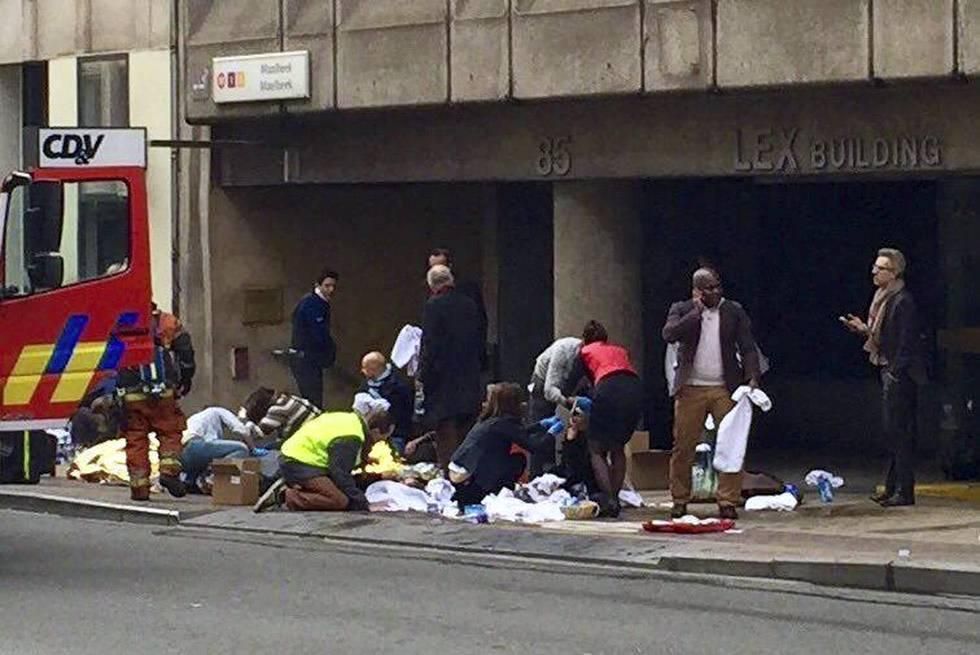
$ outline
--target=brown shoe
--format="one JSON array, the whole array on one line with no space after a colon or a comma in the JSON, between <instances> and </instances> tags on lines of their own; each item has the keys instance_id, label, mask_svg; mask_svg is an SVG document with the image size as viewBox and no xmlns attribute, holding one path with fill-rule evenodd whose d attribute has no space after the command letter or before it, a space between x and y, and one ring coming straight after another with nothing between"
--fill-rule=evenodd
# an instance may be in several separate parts
<instances>
[{"instance_id":1,"label":"brown shoe","mask_svg":"<svg viewBox=\"0 0 980 655\"><path fill-rule=\"evenodd\" d=\"M736 508L730 505L725 505L723 506L719 506L719 518L724 519L736 520L738 518L738 514Z\"/></svg>"},{"instance_id":2,"label":"brown shoe","mask_svg":"<svg viewBox=\"0 0 980 655\"><path fill-rule=\"evenodd\" d=\"M141 502L145 502L150 500L150 491L148 487L131 487L131 500Z\"/></svg>"},{"instance_id":3,"label":"brown shoe","mask_svg":"<svg viewBox=\"0 0 980 655\"><path fill-rule=\"evenodd\" d=\"M672 519L679 519L685 516L688 512L686 503L679 503L675 502L671 510L670 515Z\"/></svg>"}]
</instances>

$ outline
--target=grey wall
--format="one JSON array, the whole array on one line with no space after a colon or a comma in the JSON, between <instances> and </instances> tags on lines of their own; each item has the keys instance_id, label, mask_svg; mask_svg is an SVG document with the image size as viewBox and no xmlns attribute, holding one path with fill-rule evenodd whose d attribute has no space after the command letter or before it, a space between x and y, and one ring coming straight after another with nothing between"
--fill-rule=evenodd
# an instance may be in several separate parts
<instances>
[{"instance_id":1,"label":"grey wall","mask_svg":"<svg viewBox=\"0 0 980 655\"><path fill-rule=\"evenodd\" d=\"M205 88L187 95L189 120L208 122L234 116L357 108L433 105L523 99L674 92L680 90L735 89L807 84L845 83L869 79L949 78L958 73L975 76L980 70L979 0L781 0L368 0L181 0L181 34L189 53L185 80L189 86L208 77L211 57L299 49L311 52L313 95L309 101L216 106Z\"/></svg>"},{"instance_id":2,"label":"grey wall","mask_svg":"<svg viewBox=\"0 0 980 655\"><path fill-rule=\"evenodd\" d=\"M980 91L974 85L952 84L942 85L907 85L885 88L866 87L806 89L715 95L684 94L544 103L486 105L411 111L325 114L307 123L270 121L253 125L221 125L222 137L292 143L288 172L291 180L307 182L355 182L465 180L558 180L565 179L755 175L771 176L933 174L959 170L980 170L980 132L976 128ZM252 148L223 159L219 180L225 185L276 184L285 179L281 149ZM895 139L930 140L932 157L895 157ZM875 144L884 148L884 160L874 163ZM835 166L830 148L838 148L842 159Z\"/></svg>"},{"instance_id":3,"label":"grey wall","mask_svg":"<svg viewBox=\"0 0 980 655\"><path fill-rule=\"evenodd\" d=\"M205 273L209 281L211 320L206 334L193 333L211 344L213 362L209 371L202 371L202 386L213 390L200 400L234 407L257 385L293 388L287 370L270 355L273 349L289 345L291 310L324 265L337 268L341 277L333 305L333 332L339 347L338 364L328 378L327 395L329 408L349 407L354 386L359 383L359 364L362 354L374 349L388 353L399 330L405 323L419 324L427 293L423 281L428 250L437 245L451 247L458 267L468 279L483 279L481 230L485 213L495 217L493 188L479 185L423 185L395 187L295 187L275 189L214 189L210 195ZM282 322L266 325L243 324L244 291L257 288L283 290ZM230 371L231 347L246 346L250 349L251 375L249 380L232 381ZM484 279L485 286L495 286L495 280Z\"/></svg>"},{"instance_id":4,"label":"grey wall","mask_svg":"<svg viewBox=\"0 0 980 655\"><path fill-rule=\"evenodd\" d=\"M556 336L580 335L586 320L595 319L605 324L611 340L629 347L635 364L642 373L645 357L641 255L643 251L643 233L641 215L641 183L637 181L580 181L554 184L554 316Z\"/></svg>"},{"instance_id":5,"label":"grey wall","mask_svg":"<svg viewBox=\"0 0 980 655\"><path fill-rule=\"evenodd\" d=\"M115 52L144 49L166 48L170 45L171 27L171 0L0 0L0 64L36 60L44 60L81 53Z\"/></svg>"}]
</instances>

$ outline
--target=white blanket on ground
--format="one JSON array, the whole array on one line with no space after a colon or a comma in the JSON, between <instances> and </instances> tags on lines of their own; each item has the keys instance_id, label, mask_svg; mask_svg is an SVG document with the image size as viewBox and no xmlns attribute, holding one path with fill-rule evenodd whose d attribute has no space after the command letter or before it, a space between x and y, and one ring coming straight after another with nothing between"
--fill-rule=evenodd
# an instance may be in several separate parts
<instances>
[{"instance_id":1,"label":"white blanket on ground","mask_svg":"<svg viewBox=\"0 0 980 655\"><path fill-rule=\"evenodd\" d=\"M759 406L764 412L772 409L772 402L763 391L745 386L741 386L732 394L732 399L737 405L723 418L718 427L715 455L713 462L714 468L723 473L737 473L742 470L753 416L753 405Z\"/></svg>"},{"instance_id":2,"label":"white blanket on ground","mask_svg":"<svg viewBox=\"0 0 980 655\"><path fill-rule=\"evenodd\" d=\"M541 523L566 520L561 508L561 502L570 502L570 496L563 490L556 491L549 499L534 503L527 503L515 497L510 489L504 488L499 493L486 496L483 501L487 516L490 521L503 520L521 523Z\"/></svg>"},{"instance_id":3,"label":"white blanket on ground","mask_svg":"<svg viewBox=\"0 0 980 655\"><path fill-rule=\"evenodd\" d=\"M573 504L574 500L567 491L558 487L565 481L551 474L534 479L528 486L533 497L540 499L533 503L525 502L516 497L510 489L502 489L499 493L487 495L482 501L489 521L501 520L524 523L541 523L566 520L561 507ZM452 498L456 490L449 481L440 478L430 481L424 491L398 482L386 480L373 483L367 489L365 494L372 512L401 512L406 511L429 512L434 510L447 518L460 518L459 512Z\"/></svg>"},{"instance_id":4,"label":"white blanket on ground","mask_svg":"<svg viewBox=\"0 0 980 655\"><path fill-rule=\"evenodd\" d=\"M798 502L795 496L790 492L786 492L778 495L758 496L754 496L746 500L744 508L747 511L761 511L765 510L784 511L793 511L797 507Z\"/></svg>"},{"instance_id":5,"label":"white blanket on ground","mask_svg":"<svg viewBox=\"0 0 980 655\"><path fill-rule=\"evenodd\" d=\"M365 495L372 511L410 511L427 512L430 500L429 496L425 491L392 481L381 481L371 484L366 490Z\"/></svg>"}]
</instances>

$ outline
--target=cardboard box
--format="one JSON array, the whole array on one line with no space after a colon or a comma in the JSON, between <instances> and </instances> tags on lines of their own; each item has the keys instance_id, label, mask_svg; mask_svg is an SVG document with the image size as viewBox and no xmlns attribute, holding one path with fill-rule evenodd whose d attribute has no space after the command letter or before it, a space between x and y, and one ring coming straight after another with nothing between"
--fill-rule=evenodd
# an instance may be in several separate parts
<instances>
[{"instance_id":1,"label":"cardboard box","mask_svg":"<svg viewBox=\"0 0 980 655\"><path fill-rule=\"evenodd\" d=\"M260 460L256 458L247 458L243 459L223 459L212 461L213 476L212 501L214 505L252 505L257 501L260 494L261 470Z\"/></svg>"},{"instance_id":2,"label":"cardboard box","mask_svg":"<svg viewBox=\"0 0 980 655\"><path fill-rule=\"evenodd\" d=\"M637 491L656 490L669 489L669 467L671 452L662 450L653 450L649 449L650 439L649 433L644 431L636 431L633 435L626 448L627 460L627 478Z\"/></svg>"}]
</instances>

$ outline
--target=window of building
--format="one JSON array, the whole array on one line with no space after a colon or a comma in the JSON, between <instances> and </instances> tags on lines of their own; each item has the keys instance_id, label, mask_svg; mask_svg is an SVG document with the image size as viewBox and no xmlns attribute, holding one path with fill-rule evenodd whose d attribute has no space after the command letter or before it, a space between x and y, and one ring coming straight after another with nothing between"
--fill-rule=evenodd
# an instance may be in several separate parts
<instances>
[{"instance_id":1,"label":"window of building","mask_svg":"<svg viewBox=\"0 0 980 655\"><path fill-rule=\"evenodd\" d=\"M129 127L129 85L128 56L120 56L78 59L78 125L84 127Z\"/></svg>"}]
</instances>

